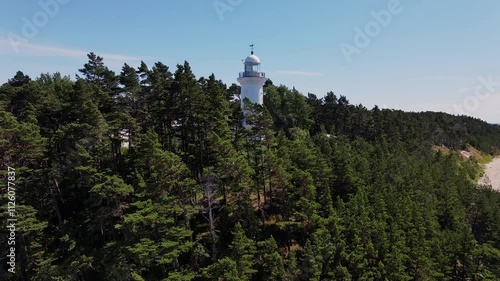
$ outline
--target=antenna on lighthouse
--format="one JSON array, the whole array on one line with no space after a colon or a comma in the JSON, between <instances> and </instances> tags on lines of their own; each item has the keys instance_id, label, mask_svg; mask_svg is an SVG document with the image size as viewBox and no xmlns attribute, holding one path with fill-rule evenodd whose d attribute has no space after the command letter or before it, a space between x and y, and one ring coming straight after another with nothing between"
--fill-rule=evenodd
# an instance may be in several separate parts
<instances>
[{"instance_id":1,"label":"antenna on lighthouse","mask_svg":"<svg viewBox=\"0 0 500 281\"><path fill-rule=\"evenodd\" d=\"M254 53L254 44L252 44L250 45L251 51L252 56Z\"/></svg>"}]
</instances>

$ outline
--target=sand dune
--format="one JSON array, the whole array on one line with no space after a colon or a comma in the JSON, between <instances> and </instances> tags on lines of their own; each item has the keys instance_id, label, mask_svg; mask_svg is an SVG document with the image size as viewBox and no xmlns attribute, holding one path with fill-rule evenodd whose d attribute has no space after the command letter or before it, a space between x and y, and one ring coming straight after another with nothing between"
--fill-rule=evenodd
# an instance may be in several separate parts
<instances>
[{"instance_id":1,"label":"sand dune","mask_svg":"<svg viewBox=\"0 0 500 281\"><path fill-rule=\"evenodd\" d=\"M500 157L496 157L493 161L486 165L485 170L485 175L480 179L478 183L484 185L491 185L494 190L500 191Z\"/></svg>"}]
</instances>

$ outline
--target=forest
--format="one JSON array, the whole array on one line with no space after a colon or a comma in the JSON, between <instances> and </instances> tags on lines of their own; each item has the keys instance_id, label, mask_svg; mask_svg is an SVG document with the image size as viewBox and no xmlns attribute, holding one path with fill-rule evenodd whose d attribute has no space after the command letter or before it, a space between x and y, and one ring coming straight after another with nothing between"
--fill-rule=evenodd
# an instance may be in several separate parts
<instances>
[{"instance_id":1,"label":"forest","mask_svg":"<svg viewBox=\"0 0 500 281\"><path fill-rule=\"evenodd\" d=\"M347 280L500 280L500 193L476 183L482 172L480 158L463 158L457 151L472 147L491 157L500 154L500 127L471 117L432 112L409 112L350 104L346 96L329 92L321 98L311 93L304 95L294 88L266 82L263 106L245 100L243 108L238 98L240 89L236 84L227 85L213 75L197 78L186 61L172 69L160 62L135 68L125 63L119 74L110 70L99 55L89 53L87 62L74 78L57 73L45 73L34 79L19 71L0 88L0 144L1 166L0 280L158 281ZM16 217L15 244L15 272L10 271L8 218ZM9 214L8 204L11 179L15 184L15 214ZM243 110L247 112L246 122L250 127L243 126ZM15 178L9 174L9 167L15 170Z\"/></svg>"}]
</instances>

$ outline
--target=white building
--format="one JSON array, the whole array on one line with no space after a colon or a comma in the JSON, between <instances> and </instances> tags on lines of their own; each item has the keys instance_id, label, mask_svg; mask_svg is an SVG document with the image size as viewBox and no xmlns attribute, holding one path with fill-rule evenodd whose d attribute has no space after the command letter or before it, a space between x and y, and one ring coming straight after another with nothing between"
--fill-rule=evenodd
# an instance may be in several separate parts
<instances>
[{"instance_id":1,"label":"white building","mask_svg":"<svg viewBox=\"0 0 500 281\"><path fill-rule=\"evenodd\" d=\"M244 61L244 72L240 72L237 80L241 86L241 93L240 98L243 108L243 102L244 98L248 98L251 102L263 105L263 87L266 81L265 73L261 72L260 65L261 63L259 58L251 50L251 54Z\"/></svg>"}]
</instances>

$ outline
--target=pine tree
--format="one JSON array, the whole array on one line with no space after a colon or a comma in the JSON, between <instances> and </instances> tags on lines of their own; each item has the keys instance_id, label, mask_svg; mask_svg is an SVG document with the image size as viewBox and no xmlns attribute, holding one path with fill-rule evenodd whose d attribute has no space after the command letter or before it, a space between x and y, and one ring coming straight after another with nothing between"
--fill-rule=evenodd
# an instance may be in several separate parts
<instances>
[{"instance_id":1,"label":"pine tree","mask_svg":"<svg viewBox=\"0 0 500 281\"><path fill-rule=\"evenodd\" d=\"M259 280L264 280L275 281L282 280L285 273L284 265L283 260L278 250L277 244L273 237L257 243L258 251L257 267L259 268L259 272L258 276Z\"/></svg>"},{"instance_id":2,"label":"pine tree","mask_svg":"<svg viewBox=\"0 0 500 281\"><path fill-rule=\"evenodd\" d=\"M237 223L232 233L233 235L233 240L229 247L231 251L231 255L232 259L236 262L236 266L238 274L240 280L251 280L252 276L256 271L254 268L255 262L256 247L254 241L246 236L242 227L240 223Z\"/></svg>"}]
</instances>

